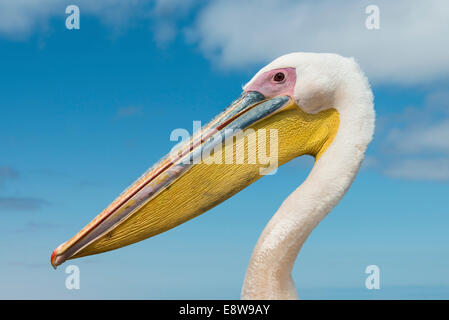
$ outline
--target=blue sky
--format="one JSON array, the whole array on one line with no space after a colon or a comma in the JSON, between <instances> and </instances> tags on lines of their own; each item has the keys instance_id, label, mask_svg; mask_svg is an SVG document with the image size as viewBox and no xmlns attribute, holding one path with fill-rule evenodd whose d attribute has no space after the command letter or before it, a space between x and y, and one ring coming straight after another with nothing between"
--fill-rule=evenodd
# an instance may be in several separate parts
<instances>
[{"instance_id":1,"label":"blue sky","mask_svg":"<svg viewBox=\"0 0 449 320\"><path fill-rule=\"evenodd\" d=\"M52 250L77 232L143 172L174 146L169 139L172 130L178 128L191 129L193 120L209 121L241 92L241 87L263 65L281 54L293 51L328 51L356 57L371 80L377 116L377 128L364 165L347 195L311 235L300 253L292 274L301 298L367 299L388 298L449 298L449 213L447 197L449 193L449 63L447 59L449 44L443 35L448 27L438 13L449 8L444 1L430 1L426 7L417 2L399 1L394 5L380 0L381 30L367 31L364 25L364 2L349 1L342 8L328 1L259 1L257 7L254 1L139 1L123 3L114 0L69 2L43 1L0 1L0 220L0 298L71 298L237 299L251 252L264 226L282 202L306 177L313 163L311 158L296 159L205 214L168 232L120 250L72 261L81 271L81 290L65 289L65 264L55 272L48 263ZM81 30L65 30L65 4L80 5ZM365 288L365 267L372 264L378 265L381 272L381 289L373 292ZM313 21L316 16L325 16L318 27Z\"/></svg>"}]
</instances>

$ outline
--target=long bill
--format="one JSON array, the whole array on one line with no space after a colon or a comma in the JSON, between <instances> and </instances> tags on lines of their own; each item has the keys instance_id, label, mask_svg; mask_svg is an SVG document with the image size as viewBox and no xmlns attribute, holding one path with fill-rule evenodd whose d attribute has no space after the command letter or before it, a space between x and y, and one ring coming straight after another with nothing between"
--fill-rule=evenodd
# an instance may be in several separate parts
<instances>
[{"instance_id":1,"label":"long bill","mask_svg":"<svg viewBox=\"0 0 449 320\"><path fill-rule=\"evenodd\" d=\"M274 169L298 156L308 154L319 158L332 141L337 131L339 123L338 113L334 108L315 114L306 113L288 96L280 96L266 99L260 92L245 92L218 116L187 142L179 146L146 172L103 211L72 238L55 249L51 256L51 263L55 268L67 260L112 250L140 241L171 229L207 211L240 191ZM266 159L274 159L273 163L268 163Z\"/></svg>"}]
</instances>

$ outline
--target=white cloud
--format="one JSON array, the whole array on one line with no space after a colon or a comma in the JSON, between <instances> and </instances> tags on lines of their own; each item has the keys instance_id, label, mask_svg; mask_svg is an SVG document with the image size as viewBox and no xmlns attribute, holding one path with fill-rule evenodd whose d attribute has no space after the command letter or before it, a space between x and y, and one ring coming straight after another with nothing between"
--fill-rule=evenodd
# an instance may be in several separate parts
<instances>
[{"instance_id":1,"label":"white cloud","mask_svg":"<svg viewBox=\"0 0 449 320\"><path fill-rule=\"evenodd\" d=\"M417 107L412 106L407 108L402 112L389 117L391 128L386 137L385 142L385 147L392 153L402 155L424 154L428 155L435 154L449 156L449 91L436 91L428 95L423 106Z\"/></svg>"},{"instance_id":2,"label":"white cloud","mask_svg":"<svg viewBox=\"0 0 449 320\"><path fill-rule=\"evenodd\" d=\"M413 107L408 108L403 112L392 117L389 130L383 143L384 156L382 170L386 175L394 178L420 180L449 180L449 99L449 92L445 91L439 91L433 93L428 96L425 103L421 108ZM400 124L403 128L397 128Z\"/></svg>"},{"instance_id":3,"label":"white cloud","mask_svg":"<svg viewBox=\"0 0 449 320\"><path fill-rule=\"evenodd\" d=\"M441 112L449 116L449 91L437 91L433 93L432 93L427 97L426 102L426 108L430 109L432 111Z\"/></svg>"},{"instance_id":4,"label":"white cloud","mask_svg":"<svg viewBox=\"0 0 449 320\"><path fill-rule=\"evenodd\" d=\"M178 29L177 20L181 19L188 14L191 9L195 6L198 0L156 0L152 13L153 23L154 39L159 46L165 46L175 38L178 33Z\"/></svg>"},{"instance_id":5,"label":"white cloud","mask_svg":"<svg viewBox=\"0 0 449 320\"><path fill-rule=\"evenodd\" d=\"M385 174L391 177L410 180L434 180L445 181L449 180L449 158L441 158L439 159L406 159L402 161L398 161L391 166L385 170Z\"/></svg>"},{"instance_id":6,"label":"white cloud","mask_svg":"<svg viewBox=\"0 0 449 320\"><path fill-rule=\"evenodd\" d=\"M57 6L57 0L44 0L40 1L20 0L15 1L0 1L0 32L9 35L20 35L24 33L28 33L32 28L34 28L40 19L45 18L54 10L51 9Z\"/></svg>"},{"instance_id":7,"label":"white cloud","mask_svg":"<svg viewBox=\"0 0 449 320\"><path fill-rule=\"evenodd\" d=\"M447 38L449 31L447 16L449 5L448 0L398 0L394 1L384 0L369 1L365 0L348 0L344 1L322 0L215 0L208 1L188 0L135 0L131 1L113 0L79 0L75 2L80 8L82 14L94 15L109 25L120 26L132 19L148 21L154 33L154 40L160 45L165 45L172 41L181 29L186 27L185 17L194 11L195 20L186 30L187 40L196 43L202 52L220 66L227 68L236 68L265 63L280 55L294 51L335 52L347 56L354 56L360 63L372 82L420 83L446 77L449 73L449 42ZM69 0L15 0L11 1L0 1L0 34L15 37L26 35L46 26L50 18L65 17L65 7L73 2ZM365 7L375 3L380 9L380 30L368 30L365 26L366 15Z\"/></svg>"},{"instance_id":8,"label":"white cloud","mask_svg":"<svg viewBox=\"0 0 449 320\"><path fill-rule=\"evenodd\" d=\"M391 144L395 153L406 154L416 154L428 152L431 153L443 153L449 155L449 118L429 126L417 127L411 127L403 130L395 129L390 132L388 139L388 143Z\"/></svg>"},{"instance_id":9,"label":"white cloud","mask_svg":"<svg viewBox=\"0 0 449 320\"><path fill-rule=\"evenodd\" d=\"M178 15L182 15L186 13L198 0L156 0L154 8L154 13L159 16Z\"/></svg>"},{"instance_id":10,"label":"white cloud","mask_svg":"<svg viewBox=\"0 0 449 320\"><path fill-rule=\"evenodd\" d=\"M100 18L101 21L110 25L121 25L133 16L140 16L143 14L139 10L141 6L150 1L140 0L125 1L117 0L80 0L76 1L66 0L2 0L0 3L0 33L9 37L18 38L26 36L46 26L49 20L54 17L58 17L64 19L67 17L65 9L68 5L75 4L79 6L81 14L94 15Z\"/></svg>"},{"instance_id":11,"label":"white cloud","mask_svg":"<svg viewBox=\"0 0 449 320\"><path fill-rule=\"evenodd\" d=\"M12 38L23 38L37 31L40 31L45 28L51 18L58 18L65 19L67 16L65 12L66 5L75 4L80 8L81 18L85 15L94 16L107 25L112 26L114 30L126 26L131 19L135 19L139 21L143 21L150 24L154 33L154 39L158 45L164 46L173 40L178 33L178 20L183 19L198 2L198 0L129 0L125 1L121 0L79 0L75 2L71 0L16 0L12 1L0 1L0 35L2 34Z\"/></svg>"},{"instance_id":12,"label":"white cloud","mask_svg":"<svg viewBox=\"0 0 449 320\"><path fill-rule=\"evenodd\" d=\"M201 11L194 26L187 31L188 38L196 43L203 52L223 67L231 68L263 63L285 53L294 51L335 52L347 56L354 56L366 71L370 79L379 82L416 83L445 76L449 73L449 42L447 37L449 30L447 15L449 11L449 2L445 0L433 0L429 1L409 0L390 1L386 0L369 1L351 0L346 1L316 0L295 1L291 0L218 0L212 2ZM367 30L365 26L365 7L370 4L377 4L380 9L380 30Z\"/></svg>"}]
</instances>

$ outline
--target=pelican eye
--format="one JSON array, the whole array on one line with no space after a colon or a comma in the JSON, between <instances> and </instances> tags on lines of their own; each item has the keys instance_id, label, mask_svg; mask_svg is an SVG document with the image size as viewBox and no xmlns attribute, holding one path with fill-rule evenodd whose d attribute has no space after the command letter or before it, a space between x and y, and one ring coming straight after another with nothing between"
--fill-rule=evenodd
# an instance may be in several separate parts
<instances>
[{"instance_id":1,"label":"pelican eye","mask_svg":"<svg viewBox=\"0 0 449 320\"><path fill-rule=\"evenodd\" d=\"M284 73L280 72L279 72L275 74L273 78L274 81L277 82L282 82L285 78L285 77Z\"/></svg>"}]
</instances>

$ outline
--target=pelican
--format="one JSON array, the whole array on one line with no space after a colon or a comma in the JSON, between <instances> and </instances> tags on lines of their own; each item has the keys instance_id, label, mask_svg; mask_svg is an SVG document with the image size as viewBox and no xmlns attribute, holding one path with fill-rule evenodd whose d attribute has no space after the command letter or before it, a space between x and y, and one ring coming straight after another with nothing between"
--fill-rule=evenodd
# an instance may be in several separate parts
<instances>
[{"instance_id":1,"label":"pelican","mask_svg":"<svg viewBox=\"0 0 449 320\"><path fill-rule=\"evenodd\" d=\"M104 210L71 239L57 247L51 255L51 263L55 268L67 260L95 254L119 248L140 241L171 229L207 211L235 194L265 175L261 173L262 163L258 160L252 164L247 161L229 163L198 160L198 155L207 150L210 158L224 147L217 136L224 136L234 146L233 157L239 147L249 153L252 147L245 135L238 136L235 132L250 129L255 130L277 130L276 142L271 137L263 143L269 144L277 142L277 158L279 166L301 155L311 155L315 157L315 163L306 180L287 197L268 223L258 240L249 262L241 293L242 299L297 299L298 295L291 274L298 253L311 232L341 199L352 183L361 165L367 147L373 136L375 115L373 103L373 95L367 79L354 59L326 53L302 53L298 52L281 56L262 68L243 88L242 94L219 115L190 139L147 171Z\"/></svg>"}]
</instances>

